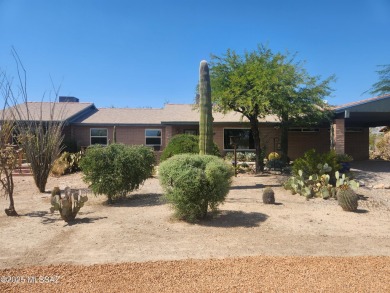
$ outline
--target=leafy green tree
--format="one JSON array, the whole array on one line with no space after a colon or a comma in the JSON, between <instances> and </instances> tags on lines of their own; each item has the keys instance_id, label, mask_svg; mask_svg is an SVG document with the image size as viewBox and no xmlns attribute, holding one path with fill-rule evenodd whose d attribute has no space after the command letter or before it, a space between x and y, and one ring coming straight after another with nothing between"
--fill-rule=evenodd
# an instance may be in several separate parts
<instances>
[{"instance_id":1,"label":"leafy green tree","mask_svg":"<svg viewBox=\"0 0 390 293\"><path fill-rule=\"evenodd\" d=\"M279 65L278 72L278 79L273 86L274 87L269 96L270 109L269 114L273 114L279 117L281 130L281 153L283 162L287 160L288 146L288 129L292 126L303 126L307 127L313 125L317 125L320 123L325 123L329 125L332 115L331 109L324 98L331 93L330 83L336 79L333 76L321 81L319 76L310 76L303 67L301 62L294 63L293 59L288 60L287 56L283 56L283 61Z\"/></svg>"},{"instance_id":2,"label":"leafy green tree","mask_svg":"<svg viewBox=\"0 0 390 293\"><path fill-rule=\"evenodd\" d=\"M379 95L390 94L390 64L386 64L388 65L379 65L379 67L383 67L381 68L383 69L375 71L378 73L379 77L379 81L374 84L373 85L370 91L371 94L375 94Z\"/></svg>"},{"instance_id":3,"label":"leafy green tree","mask_svg":"<svg viewBox=\"0 0 390 293\"><path fill-rule=\"evenodd\" d=\"M335 78L331 77L320 83L318 77L310 77L301 64L294 62L294 56L284 55L280 53L274 53L266 47L259 45L256 51L246 52L241 56L229 49L222 57L212 55L210 72L212 91L212 99L216 105L216 109L225 112L233 110L240 113L249 120L253 137L256 156L256 172L260 172L263 168L263 161L261 149L259 127L259 119L269 114L273 114L279 117L283 130L283 136L281 144L283 155L287 157L288 142L287 129L293 122L314 121L318 122L319 117L323 115L326 103L322 98L330 93L329 83Z\"/></svg>"}]
</instances>

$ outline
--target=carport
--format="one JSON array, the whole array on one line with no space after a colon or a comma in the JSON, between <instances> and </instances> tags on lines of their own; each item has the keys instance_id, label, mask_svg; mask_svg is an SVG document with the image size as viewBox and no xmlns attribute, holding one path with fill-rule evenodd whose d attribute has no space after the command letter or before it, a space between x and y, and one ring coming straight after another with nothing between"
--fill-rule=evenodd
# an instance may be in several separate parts
<instances>
[{"instance_id":1,"label":"carport","mask_svg":"<svg viewBox=\"0 0 390 293\"><path fill-rule=\"evenodd\" d=\"M346 153L352 155L355 160L365 160L369 158L369 127L390 126L390 94L380 96L347 104L339 106L334 109L335 115L331 129L331 146L337 153L342 154Z\"/></svg>"}]
</instances>

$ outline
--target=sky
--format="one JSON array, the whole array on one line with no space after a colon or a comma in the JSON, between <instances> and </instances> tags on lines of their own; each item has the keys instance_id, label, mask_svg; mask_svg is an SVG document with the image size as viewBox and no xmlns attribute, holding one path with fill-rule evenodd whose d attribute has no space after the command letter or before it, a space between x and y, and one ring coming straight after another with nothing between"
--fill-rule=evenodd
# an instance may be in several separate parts
<instances>
[{"instance_id":1,"label":"sky","mask_svg":"<svg viewBox=\"0 0 390 293\"><path fill-rule=\"evenodd\" d=\"M12 55L12 47L16 50L26 71L28 100L32 101L55 100L55 91L64 96L75 96L82 102L92 102L98 107L146 107L161 108L166 103L193 103L199 75L200 60L210 60L210 54L221 56L229 49L241 54L255 50L259 44L265 45L274 52L297 54L295 61L305 61L304 67L310 75L319 76L324 79L335 73L337 81L332 84L333 91L331 97L326 98L330 104L338 105L371 97L366 92L378 79L378 65L390 64L390 0L216 0L142 0L0 0L0 69L14 80L13 84L17 88L17 77L15 61Z\"/></svg>"}]
</instances>

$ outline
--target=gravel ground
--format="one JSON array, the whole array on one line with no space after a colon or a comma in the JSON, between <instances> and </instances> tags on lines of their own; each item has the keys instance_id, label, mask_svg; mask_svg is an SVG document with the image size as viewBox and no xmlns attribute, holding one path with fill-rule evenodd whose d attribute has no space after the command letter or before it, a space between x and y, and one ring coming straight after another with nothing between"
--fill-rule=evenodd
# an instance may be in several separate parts
<instances>
[{"instance_id":1,"label":"gravel ground","mask_svg":"<svg viewBox=\"0 0 390 293\"><path fill-rule=\"evenodd\" d=\"M275 257L259 256L255 257L203 260L165 261L138 263L110 264L87 266L74 266L64 265L44 267L33 267L22 269L9 269L1 272L8 276L25 276L19 283L0 283L0 292L139 292L376 292L390 292L390 257ZM44 276L48 276L53 279L48 278L46 284ZM35 283L27 284L28 280ZM56 276L61 276L58 280Z\"/></svg>"},{"instance_id":2,"label":"gravel ground","mask_svg":"<svg viewBox=\"0 0 390 293\"><path fill-rule=\"evenodd\" d=\"M113 206L105 206L103 197L91 197L73 225L66 225L57 214L48 214L49 193L41 194L34 191L32 178L16 178L15 205L21 217L11 218L0 214L0 292L278 292L390 292L390 189L371 189L368 184L359 190L361 197L358 213L344 213L334 200L313 199L308 201L297 195L293 196L280 187L281 176L263 176L246 176L235 178L231 191L218 216L195 225L172 220L172 210L160 200L161 192L157 179L151 179L127 201ZM373 185L377 182L390 184L390 164L376 163L368 170L364 164L356 170L359 180L365 180ZM59 178L49 178L48 187L69 185L74 188L85 188L79 173ZM264 205L261 201L261 188L272 186L276 193L277 205Z\"/></svg>"}]
</instances>

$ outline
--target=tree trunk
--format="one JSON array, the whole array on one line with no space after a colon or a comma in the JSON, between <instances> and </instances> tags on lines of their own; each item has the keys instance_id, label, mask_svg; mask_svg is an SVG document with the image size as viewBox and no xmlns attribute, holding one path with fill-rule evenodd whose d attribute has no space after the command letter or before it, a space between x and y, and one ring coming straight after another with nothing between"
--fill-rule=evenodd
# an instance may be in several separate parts
<instances>
[{"instance_id":1,"label":"tree trunk","mask_svg":"<svg viewBox=\"0 0 390 293\"><path fill-rule=\"evenodd\" d=\"M4 210L7 216L18 216L18 215L15 209L14 204L13 193L14 187L13 176L11 172L8 176L7 174L7 181L8 194L10 202L9 208Z\"/></svg>"},{"instance_id":2,"label":"tree trunk","mask_svg":"<svg viewBox=\"0 0 390 293\"><path fill-rule=\"evenodd\" d=\"M39 192L43 193L45 192L46 182L47 184L47 180L48 174L47 176L44 174L34 174L35 183L39 190Z\"/></svg>"},{"instance_id":3,"label":"tree trunk","mask_svg":"<svg viewBox=\"0 0 390 293\"><path fill-rule=\"evenodd\" d=\"M255 152L256 156L255 165L255 172L258 173L262 172L264 169L264 162L262 153L261 149L260 140L259 123L257 119L257 117L258 116L249 118L251 127L251 129L254 141Z\"/></svg>"},{"instance_id":4,"label":"tree trunk","mask_svg":"<svg viewBox=\"0 0 390 293\"><path fill-rule=\"evenodd\" d=\"M284 114L282 115L281 128L281 140L280 144L281 150L281 160L287 163L288 163L289 159L288 158L288 131L289 127L288 120L288 114Z\"/></svg>"}]
</instances>

